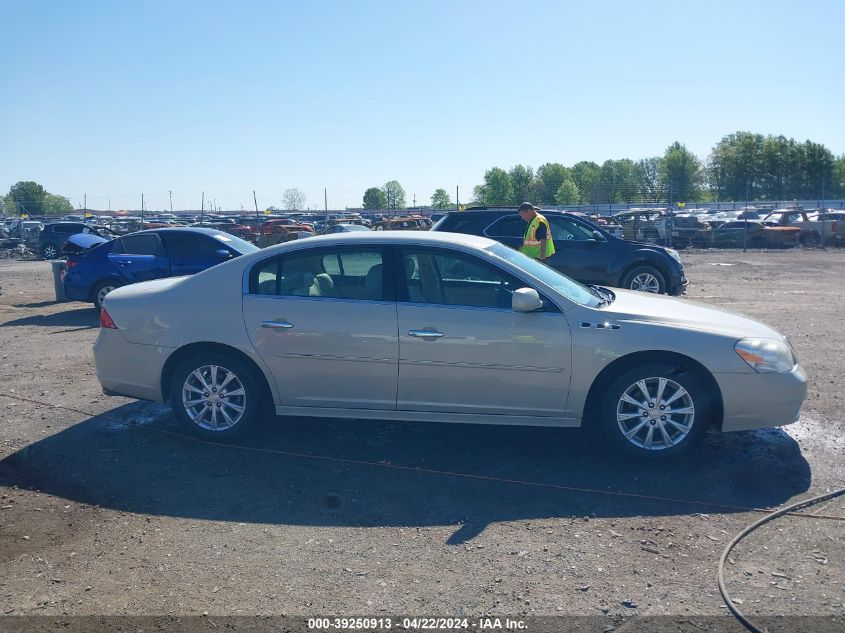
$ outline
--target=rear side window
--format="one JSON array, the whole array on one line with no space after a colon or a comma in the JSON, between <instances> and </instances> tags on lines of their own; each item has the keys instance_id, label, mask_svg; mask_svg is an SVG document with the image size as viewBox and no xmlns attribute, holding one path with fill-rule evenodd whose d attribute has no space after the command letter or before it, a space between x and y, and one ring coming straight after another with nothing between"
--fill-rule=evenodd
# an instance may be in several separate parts
<instances>
[{"instance_id":1,"label":"rear side window","mask_svg":"<svg viewBox=\"0 0 845 633\"><path fill-rule=\"evenodd\" d=\"M164 233L162 236L168 253L170 257L202 257L213 256L218 250L225 249L224 245L214 240L203 235L180 232Z\"/></svg>"},{"instance_id":2,"label":"rear side window","mask_svg":"<svg viewBox=\"0 0 845 633\"><path fill-rule=\"evenodd\" d=\"M114 254L143 255L164 256L164 251L159 236L154 233L145 234L127 235L116 240L111 252Z\"/></svg>"},{"instance_id":3,"label":"rear side window","mask_svg":"<svg viewBox=\"0 0 845 633\"><path fill-rule=\"evenodd\" d=\"M518 215L502 217L485 230L485 235L494 238L523 238L527 225Z\"/></svg>"}]
</instances>

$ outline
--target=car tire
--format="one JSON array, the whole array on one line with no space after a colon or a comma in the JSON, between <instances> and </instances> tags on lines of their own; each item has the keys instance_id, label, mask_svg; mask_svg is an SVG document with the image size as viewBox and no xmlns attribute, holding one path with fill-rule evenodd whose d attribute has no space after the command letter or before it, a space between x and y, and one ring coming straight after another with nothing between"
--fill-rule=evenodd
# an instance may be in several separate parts
<instances>
[{"instance_id":1,"label":"car tire","mask_svg":"<svg viewBox=\"0 0 845 633\"><path fill-rule=\"evenodd\" d=\"M48 242L43 245L41 249L41 254L44 260L52 260L58 258L60 250L58 245L52 242Z\"/></svg>"},{"instance_id":2,"label":"car tire","mask_svg":"<svg viewBox=\"0 0 845 633\"><path fill-rule=\"evenodd\" d=\"M667 290L667 285L664 275L656 268L652 266L644 265L642 266L636 266L626 273L621 284L623 288L633 290L661 294L665 294Z\"/></svg>"},{"instance_id":3,"label":"car tire","mask_svg":"<svg viewBox=\"0 0 845 633\"><path fill-rule=\"evenodd\" d=\"M813 231L809 231L801 234L799 241L802 246L814 248L821 246L821 237L818 232Z\"/></svg>"},{"instance_id":4,"label":"car tire","mask_svg":"<svg viewBox=\"0 0 845 633\"><path fill-rule=\"evenodd\" d=\"M106 280L98 283L92 290L92 300L97 311L102 310L102 303L106 295L113 290L121 286L121 283L111 280Z\"/></svg>"},{"instance_id":5,"label":"car tire","mask_svg":"<svg viewBox=\"0 0 845 633\"><path fill-rule=\"evenodd\" d=\"M694 447L704 435L710 416L709 396L695 373L685 369L679 370L677 365L666 363L640 365L624 371L610 381L599 408L600 430L613 448L624 453L651 460L669 459L685 453ZM642 387L648 392L649 398L645 398Z\"/></svg>"},{"instance_id":6,"label":"car tire","mask_svg":"<svg viewBox=\"0 0 845 633\"><path fill-rule=\"evenodd\" d=\"M207 439L230 439L242 436L257 426L267 411L265 392L253 368L235 356L213 352L198 354L189 358L177 367L171 379L169 392L172 411L183 427L194 435Z\"/></svg>"}]
</instances>

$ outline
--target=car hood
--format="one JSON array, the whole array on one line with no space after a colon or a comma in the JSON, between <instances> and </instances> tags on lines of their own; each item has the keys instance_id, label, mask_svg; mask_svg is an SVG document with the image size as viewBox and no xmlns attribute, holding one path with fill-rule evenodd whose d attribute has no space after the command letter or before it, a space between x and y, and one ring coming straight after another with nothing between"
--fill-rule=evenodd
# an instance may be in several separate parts
<instances>
[{"instance_id":1,"label":"car hood","mask_svg":"<svg viewBox=\"0 0 845 633\"><path fill-rule=\"evenodd\" d=\"M779 340L786 340L784 336L769 326L748 317L690 301L662 295L614 288L615 300L601 311L611 318L621 321L650 323L717 333L733 336L737 338L754 337L773 338Z\"/></svg>"}]
</instances>

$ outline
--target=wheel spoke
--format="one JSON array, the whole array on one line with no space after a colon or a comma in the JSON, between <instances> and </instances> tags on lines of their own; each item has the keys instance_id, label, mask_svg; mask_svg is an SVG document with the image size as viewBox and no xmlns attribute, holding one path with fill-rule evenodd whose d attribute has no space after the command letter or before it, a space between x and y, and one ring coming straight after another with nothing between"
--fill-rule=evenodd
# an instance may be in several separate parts
<instances>
[{"instance_id":1,"label":"wheel spoke","mask_svg":"<svg viewBox=\"0 0 845 633\"><path fill-rule=\"evenodd\" d=\"M226 422L227 426L230 427L234 425L235 423L235 419L231 417L226 413L225 408L226 407L221 407L219 412L222 416Z\"/></svg>"},{"instance_id":2,"label":"wheel spoke","mask_svg":"<svg viewBox=\"0 0 845 633\"><path fill-rule=\"evenodd\" d=\"M202 394L204 393L203 390L197 388L192 385L191 385L186 382L183 389L197 393Z\"/></svg>"},{"instance_id":3,"label":"wheel spoke","mask_svg":"<svg viewBox=\"0 0 845 633\"><path fill-rule=\"evenodd\" d=\"M663 440L664 444L667 448L673 444L672 440L667 431L664 424L661 420L658 424Z\"/></svg>"},{"instance_id":4,"label":"wheel spoke","mask_svg":"<svg viewBox=\"0 0 845 633\"><path fill-rule=\"evenodd\" d=\"M639 408L647 408L647 404L636 400L626 393L620 399Z\"/></svg>"},{"instance_id":5,"label":"wheel spoke","mask_svg":"<svg viewBox=\"0 0 845 633\"><path fill-rule=\"evenodd\" d=\"M644 447L648 449L652 448L653 439L654 431L654 425L649 425L646 437L644 441Z\"/></svg>"},{"instance_id":6,"label":"wheel spoke","mask_svg":"<svg viewBox=\"0 0 845 633\"><path fill-rule=\"evenodd\" d=\"M641 418L642 414L638 412L635 413L619 414L618 413L617 418L618 421L624 421L629 420L635 418Z\"/></svg>"},{"instance_id":7,"label":"wheel spoke","mask_svg":"<svg viewBox=\"0 0 845 633\"><path fill-rule=\"evenodd\" d=\"M194 371L192 375L196 377L200 383L208 392L212 389L207 382L199 369Z\"/></svg>"},{"instance_id":8,"label":"wheel spoke","mask_svg":"<svg viewBox=\"0 0 845 633\"><path fill-rule=\"evenodd\" d=\"M210 386L214 389L217 385L217 379L218 367L213 365L210 368Z\"/></svg>"},{"instance_id":9,"label":"wheel spoke","mask_svg":"<svg viewBox=\"0 0 845 633\"><path fill-rule=\"evenodd\" d=\"M222 404L225 408L226 407L230 408L239 413L243 413L245 409L245 407L228 402L223 401Z\"/></svg>"},{"instance_id":10,"label":"wheel spoke","mask_svg":"<svg viewBox=\"0 0 845 633\"><path fill-rule=\"evenodd\" d=\"M687 391L679 385L675 393L667 400L663 404L667 406L676 400L686 395L687 395Z\"/></svg>"},{"instance_id":11,"label":"wheel spoke","mask_svg":"<svg viewBox=\"0 0 845 633\"><path fill-rule=\"evenodd\" d=\"M196 406L205 402L205 400L203 399L198 399L196 400L183 400L183 404L187 407L192 407Z\"/></svg>"},{"instance_id":12,"label":"wheel spoke","mask_svg":"<svg viewBox=\"0 0 845 633\"><path fill-rule=\"evenodd\" d=\"M630 439L636 435L647 423L647 420L644 420L638 424L630 430L625 433L626 439Z\"/></svg>"},{"instance_id":13,"label":"wheel spoke","mask_svg":"<svg viewBox=\"0 0 845 633\"><path fill-rule=\"evenodd\" d=\"M194 419L197 422L202 422L203 418L204 418L207 411L208 411L209 407L208 403L205 403L203 407Z\"/></svg>"},{"instance_id":14,"label":"wheel spoke","mask_svg":"<svg viewBox=\"0 0 845 633\"><path fill-rule=\"evenodd\" d=\"M661 377L659 379L657 392L655 397L655 401L659 404L666 404L662 402L662 400L664 391L666 386L668 382L667 379Z\"/></svg>"},{"instance_id":15,"label":"wheel spoke","mask_svg":"<svg viewBox=\"0 0 845 633\"><path fill-rule=\"evenodd\" d=\"M672 424L676 428L683 434L689 433L690 427L681 424L669 418L666 423Z\"/></svg>"},{"instance_id":16,"label":"wheel spoke","mask_svg":"<svg viewBox=\"0 0 845 633\"><path fill-rule=\"evenodd\" d=\"M669 415L683 414L685 415L694 413L694 408L690 407L685 407L680 409L668 410L664 414Z\"/></svg>"},{"instance_id":17,"label":"wheel spoke","mask_svg":"<svg viewBox=\"0 0 845 633\"><path fill-rule=\"evenodd\" d=\"M224 393L221 393L221 397L226 397L226 398L234 396L241 396L245 395L245 392L243 388L238 388L238 389Z\"/></svg>"},{"instance_id":18,"label":"wheel spoke","mask_svg":"<svg viewBox=\"0 0 845 633\"><path fill-rule=\"evenodd\" d=\"M217 415L219 407L212 405L211 408L211 421L215 429L219 428L218 419Z\"/></svg>"},{"instance_id":19,"label":"wheel spoke","mask_svg":"<svg viewBox=\"0 0 845 633\"><path fill-rule=\"evenodd\" d=\"M649 394L647 386L644 380L641 380L636 383L638 388L645 397L647 404L651 399L651 395Z\"/></svg>"},{"instance_id":20,"label":"wheel spoke","mask_svg":"<svg viewBox=\"0 0 845 633\"><path fill-rule=\"evenodd\" d=\"M222 392L225 387L235 378L235 374L229 371L226 377L220 385L218 389Z\"/></svg>"}]
</instances>

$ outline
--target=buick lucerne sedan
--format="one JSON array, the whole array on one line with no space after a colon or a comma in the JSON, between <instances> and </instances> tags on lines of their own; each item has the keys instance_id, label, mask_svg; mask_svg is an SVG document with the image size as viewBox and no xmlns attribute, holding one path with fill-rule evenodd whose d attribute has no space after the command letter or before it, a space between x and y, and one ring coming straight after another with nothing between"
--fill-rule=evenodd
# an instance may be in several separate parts
<instances>
[{"instance_id":1,"label":"buick lucerne sedan","mask_svg":"<svg viewBox=\"0 0 845 633\"><path fill-rule=\"evenodd\" d=\"M502 244L483 237L435 232L360 232L295 241L245 255L189 277L164 279L118 288L105 296L100 331L94 350L98 377L105 393L169 403L182 425L201 436L223 438L240 434L271 416L310 416L570 427L593 426L612 446L654 458L678 454L694 446L707 429L733 431L789 424L797 419L806 393L806 378L787 339L773 328L752 319L670 297L580 284Z\"/></svg>"}]
</instances>

